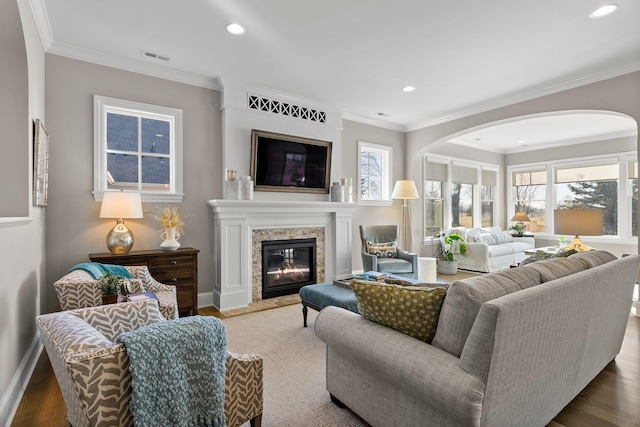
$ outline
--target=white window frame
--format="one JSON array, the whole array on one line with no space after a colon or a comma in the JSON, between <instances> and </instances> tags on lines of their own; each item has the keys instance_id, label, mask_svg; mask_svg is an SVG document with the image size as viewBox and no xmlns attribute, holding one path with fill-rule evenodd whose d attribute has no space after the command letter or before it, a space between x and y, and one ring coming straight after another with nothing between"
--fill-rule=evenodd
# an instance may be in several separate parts
<instances>
[{"instance_id":1,"label":"white window frame","mask_svg":"<svg viewBox=\"0 0 640 427\"><path fill-rule=\"evenodd\" d=\"M546 167L547 179L546 198L549 202L545 205L546 229L544 233L535 233L543 239L555 239L559 237L553 233L553 212L556 207L555 174L555 169L574 166L581 167L595 165L617 161L619 165L618 194L618 235L590 236L582 240L588 242L601 242L625 244L637 244L637 237L631 236L631 225L625 221L631 221L630 193L631 189L626 170L628 160L637 158L637 153L631 152L619 152L593 156L577 157L570 160L562 160L512 165L507 167L507 189L507 217L511 218L514 214L514 201L511 189L513 185L512 179L513 173L538 167Z\"/></svg>"},{"instance_id":2,"label":"white window frame","mask_svg":"<svg viewBox=\"0 0 640 427\"><path fill-rule=\"evenodd\" d=\"M453 165L476 169L477 179L473 189L473 228L477 228L482 227L481 204L481 200L482 170L490 170L496 172L496 184L494 188L493 209L493 226L499 225L502 219L500 213L502 209L503 199L501 196L502 192L502 180L500 170L500 166L496 164L480 162L475 162L464 159L438 155L427 153L423 159L423 173L422 182L425 181L426 172L425 170L427 162L441 163L447 165L447 179L444 183L443 187L444 209L444 216L443 221L446 227L452 222L452 208L451 201L452 179L452 169ZM422 228L424 231L426 226L425 219L424 204L423 202L422 213ZM423 235L423 243L430 244L433 236Z\"/></svg>"},{"instance_id":3,"label":"white window frame","mask_svg":"<svg viewBox=\"0 0 640 427\"><path fill-rule=\"evenodd\" d=\"M498 192L500 172L498 166L481 165L479 170L478 199L479 222L482 226L482 186L486 185L482 180L482 171L490 171L495 173L496 181L495 185L492 185L493 189L492 196L491 200L493 209L492 216L493 220L493 224L490 226L496 226L498 210L497 207L497 201L499 198Z\"/></svg>"},{"instance_id":4,"label":"white window frame","mask_svg":"<svg viewBox=\"0 0 640 427\"><path fill-rule=\"evenodd\" d=\"M363 141L358 141L357 170L357 193L360 206L362 205L392 206L391 194L393 171L393 147L385 145L372 143ZM379 152L383 154L382 177L382 197L379 199L363 199L361 195L361 155L363 151L375 152Z\"/></svg>"},{"instance_id":5,"label":"white window frame","mask_svg":"<svg viewBox=\"0 0 640 427\"><path fill-rule=\"evenodd\" d=\"M106 122L108 113L122 114L155 119L167 120L172 123L173 133L170 139L170 182L169 191L161 191L139 190L142 202L159 203L181 203L183 198L183 163L182 110L125 100L94 95L94 188L93 193L95 201L102 201L103 193L109 191L107 184L107 129Z\"/></svg>"}]
</instances>

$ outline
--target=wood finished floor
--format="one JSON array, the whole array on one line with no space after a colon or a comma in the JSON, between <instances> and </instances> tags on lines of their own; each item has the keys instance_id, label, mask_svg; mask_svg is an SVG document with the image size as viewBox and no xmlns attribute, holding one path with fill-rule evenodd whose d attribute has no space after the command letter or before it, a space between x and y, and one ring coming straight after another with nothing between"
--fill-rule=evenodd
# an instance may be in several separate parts
<instances>
[{"instance_id":1,"label":"wood finished floor","mask_svg":"<svg viewBox=\"0 0 640 427\"><path fill-rule=\"evenodd\" d=\"M640 427L640 317L630 316L621 352L570 404L549 423L548 427L596 427L607 426ZM46 353L43 351L12 422L11 427L43 426L54 427L68 427L69 423L66 419L66 410L62 396ZM253 304L250 308L226 311L222 313L211 307L199 309L199 314L224 318L300 302L298 294Z\"/></svg>"}]
</instances>

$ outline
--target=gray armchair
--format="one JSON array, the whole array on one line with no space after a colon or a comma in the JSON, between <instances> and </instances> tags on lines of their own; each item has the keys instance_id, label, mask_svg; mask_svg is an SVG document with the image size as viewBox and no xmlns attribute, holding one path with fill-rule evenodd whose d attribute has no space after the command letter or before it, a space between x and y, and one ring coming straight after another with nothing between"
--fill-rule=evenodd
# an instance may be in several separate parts
<instances>
[{"instance_id":1,"label":"gray armchair","mask_svg":"<svg viewBox=\"0 0 640 427\"><path fill-rule=\"evenodd\" d=\"M362 225L359 227L362 245L361 252L364 271L376 271L394 274L401 274L405 275L410 274L416 275L417 271L417 254L407 252L397 247L399 232L399 227L396 225L376 225L366 226ZM390 243L396 244L396 256L384 257L377 256L375 250L371 250L371 243L375 244ZM366 242L370 242L369 246Z\"/></svg>"}]
</instances>

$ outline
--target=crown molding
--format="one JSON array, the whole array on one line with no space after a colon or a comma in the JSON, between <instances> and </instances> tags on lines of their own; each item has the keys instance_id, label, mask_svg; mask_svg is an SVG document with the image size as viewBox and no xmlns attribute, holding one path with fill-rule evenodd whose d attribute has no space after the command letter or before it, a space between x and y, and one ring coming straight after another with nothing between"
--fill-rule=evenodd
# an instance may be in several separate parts
<instances>
[{"instance_id":1,"label":"crown molding","mask_svg":"<svg viewBox=\"0 0 640 427\"><path fill-rule=\"evenodd\" d=\"M397 123L393 123L385 121L359 115L351 113L346 113L343 115L343 119L369 125L387 129L391 130L406 133L408 128L405 125Z\"/></svg>"},{"instance_id":2,"label":"crown molding","mask_svg":"<svg viewBox=\"0 0 640 427\"><path fill-rule=\"evenodd\" d=\"M44 50L47 51L53 43L53 36L44 0L29 0L29 3L31 10L41 41Z\"/></svg>"},{"instance_id":3,"label":"crown molding","mask_svg":"<svg viewBox=\"0 0 640 427\"><path fill-rule=\"evenodd\" d=\"M435 119L419 121L410 124L406 126L408 132L448 122L462 118L515 104L572 89L638 71L640 70L640 60L635 60L627 64L604 71L591 74L556 84L552 84L529 91L520 93L516 95L503 97L495 99L472 108L466 109L454 114L439 117Z\"/></svg>"},{"instance_id":4,"label":"crown molding","mask_svg":"<svg viewBox=\"0 0 640 427\"><path fill-rule=\"evenodd\" d=\"M127 58L119 55L108 54L55 42L45 51L48 53L105 66L119 69L186 84L220 91L221 89L216 78L196 74L177 70L166 67L154 62L147 62L147 60Z\"/></svg>"}]
</instances>

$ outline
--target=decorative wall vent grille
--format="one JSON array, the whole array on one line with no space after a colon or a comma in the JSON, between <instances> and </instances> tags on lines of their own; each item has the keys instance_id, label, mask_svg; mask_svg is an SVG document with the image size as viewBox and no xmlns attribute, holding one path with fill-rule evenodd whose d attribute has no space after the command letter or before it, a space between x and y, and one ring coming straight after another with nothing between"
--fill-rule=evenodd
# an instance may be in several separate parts
<instances>
[{"instance_id":1,"label":"decorative wall vent grille","mask_svg":"<svg viewBox=\"0 0 640 427\"><path fill-rule=\"evenodd\" d=\"M248 103L250 109L303 119L321 123L326 123L326 113L322 111L313 109L275 100L254 95L249 95Z\"/></svg>"}]
</instances>

